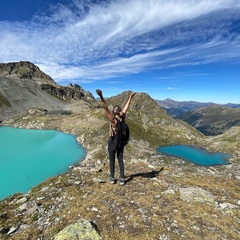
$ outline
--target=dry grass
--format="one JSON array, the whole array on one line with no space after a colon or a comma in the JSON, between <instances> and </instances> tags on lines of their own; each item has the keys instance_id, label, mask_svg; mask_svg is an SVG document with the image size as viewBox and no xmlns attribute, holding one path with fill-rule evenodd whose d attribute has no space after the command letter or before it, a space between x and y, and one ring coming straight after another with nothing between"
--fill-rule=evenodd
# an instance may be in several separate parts
<instances>
[{"instance_id":1,"label":"dry grass","mask_svg":"<svg viewBox=\"0 0 240 240\"><path fill-rule=\"evenodd\" d=\"M68 225L75 222L79 219L87 219L94 223L104 239L129 240L142 239L153 240L165 235L172 239L237 239L238 235L236 230L239 226L237 219L239 215L236 208L230 213L224 213L215 206L207 203L202 203L194 202L190 203L182 201L179 197L178 189L181 187L200 187L210 192L219 199L224 198L228 203L232 199L236 200L238 196L237 181L211 176L197 176L188 172L179 177L174 169L169 167L163 169L155 167L159 170L158 175L154 176L152 169L149 169L147 164L142 163L138 165L127 163L126 168L128 178L128 182L125 186L113 185L106 183L97 183L92 180L94 177L106 180L108 175L106 171L100 172L79 172L75 171L68 174L50 179L45 183L33 189L30 197L36 201L37 197L42 196L41 189L46 185L50 185L54 188L58 187L62 191L57 191L53 193L43 202L37 202L47 211L56 206L56 212L50 216L49 221L53 223L47 228L41 230L36 227L32 227L21 233L12 236L11 239L37 239L37 237L43 236L47 239L51 239L54 235ZM30 218L23 221L33 226L37 226L37 216ZM174 190L171 194L163 193L170 188ZM61 198L60 209L58 205L57 198ZM73 184L75 181L82 181L80 185ZM5 207L1 201L0 208L5 210ZM12 218L14 218L13 211L9 209L12 214ZM22 218L17 221L23 222Z\"/></svg>"}]
</instances>

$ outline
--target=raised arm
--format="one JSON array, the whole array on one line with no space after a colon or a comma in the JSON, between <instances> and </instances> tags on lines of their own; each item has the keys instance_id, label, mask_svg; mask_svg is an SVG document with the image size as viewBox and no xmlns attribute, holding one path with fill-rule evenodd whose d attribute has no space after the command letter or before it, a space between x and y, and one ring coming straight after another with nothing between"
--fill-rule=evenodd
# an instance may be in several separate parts
<instances>
[{"instance_id":1,"label":"raised arm","mask_svg":"<svg viewBox=\"0 0 240 240\"><path fill-rule=\"evenodd\" d=\"M130 105L130 103L133 97L135 96L136 92L132 92L130 95L128 100L123 110L123 114L124 112L125 116Z\"/></svg>"},{"instance_id":2,"label":"raised arm","mask_svg":"<svg viewBox=\"0 0 240 240\"><path fill-rule=\"evenodd\" d=\"M101 90L99 89L97 89L96 92L100 98L102 103L102 105L105 111L107 117L110 122L114 122L114 120L115 122L114 117L109 110L107 106Z\"/></svg>"}]
</instances>

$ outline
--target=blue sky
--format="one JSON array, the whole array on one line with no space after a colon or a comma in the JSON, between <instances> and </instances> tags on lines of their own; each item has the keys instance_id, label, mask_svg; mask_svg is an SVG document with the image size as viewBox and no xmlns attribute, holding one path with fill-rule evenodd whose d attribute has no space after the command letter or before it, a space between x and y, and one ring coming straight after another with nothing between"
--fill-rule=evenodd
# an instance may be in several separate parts
<instances>
[{"instance_id":1,"label":"blue sky","mask_svg":"<svg viewBox=\"0 0 240 240\"><path fill-rule=\"evenodd\" d=\"M190 101L224 103L240 103L240 0L132 0L21 0L1 0L0 17L0 62L30 61L38 66L60 84L76 83L95 95L95 88L101 88L106 97L116 95L126 90L148 93L152 98L160 100L168 98L178 101Z\"/></svg>"}]
</instances>

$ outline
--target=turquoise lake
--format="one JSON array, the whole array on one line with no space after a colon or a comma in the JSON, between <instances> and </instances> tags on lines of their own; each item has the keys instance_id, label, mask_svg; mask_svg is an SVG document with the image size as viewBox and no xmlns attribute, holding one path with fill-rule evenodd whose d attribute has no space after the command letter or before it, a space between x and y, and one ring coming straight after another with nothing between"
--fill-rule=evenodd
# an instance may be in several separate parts
<instances>
[{"instance_id":1,"label":"turquoise lake","mask_svg":"<svg viewBox=\"0 0 240 240\"><path fill-rule=\"evenodd\" d=\"M86 154L85 150L76 140L75 135L67 134L53 130L31 130L8 127L0 127L0 200L10 195L18 192L25 193L29 191L33 187L44 181L50 177L65 173L69 170L69 166L77 163L85 158Z\"/></svg>"},{"instance_id":2,"label":"turquoise lake","mask_svg":"<svg viewBox=\"0 0 240 240\"><path fill-rule=\"evenodd\" d=\"M232 155L221 153L217 153L209 152L204 149L186 145L174 145L170 146L159 147L156 151L165 155L172 156L191 162L197 165L203 166L207 166L224 165L229 164L228 160L231 156Z\"/></svg>"}]
</instances>

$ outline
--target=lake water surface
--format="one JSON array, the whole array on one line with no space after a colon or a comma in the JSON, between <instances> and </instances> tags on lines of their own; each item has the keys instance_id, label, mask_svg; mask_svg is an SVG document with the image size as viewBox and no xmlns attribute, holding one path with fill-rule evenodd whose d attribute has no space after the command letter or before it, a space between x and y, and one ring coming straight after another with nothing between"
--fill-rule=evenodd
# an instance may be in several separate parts
<instances>
[{"instance_id":1,"label":"lake water surface","mask_svg":"<svg viewBox=\"0 0 240 240\"><path fill-rule=\"evenodd\" d=\"M156 151L165 155L172 156L191 162L198 165L205 166L224 165L229 164L228 160L231 156L232 155L221 153L217 153L209 152L204 149L186 145L173 145L169 146L159 147Z\"/></svg>"},{"instance_id":2,"label":"lake water surface","mask_svg":"<svg viewBox=\"0 0 240 240\"><path fill-rule=\"evenodd\" d=\"M85 158L86 152L82 146L77 142L74 135L68 134L53 130L31 130L6 127L0 127L0 200L12 194L19 192L25 193L35 186L44 181L48 178L68 171L70 165L74 165Z\"/></svg>"}]
</instances>

